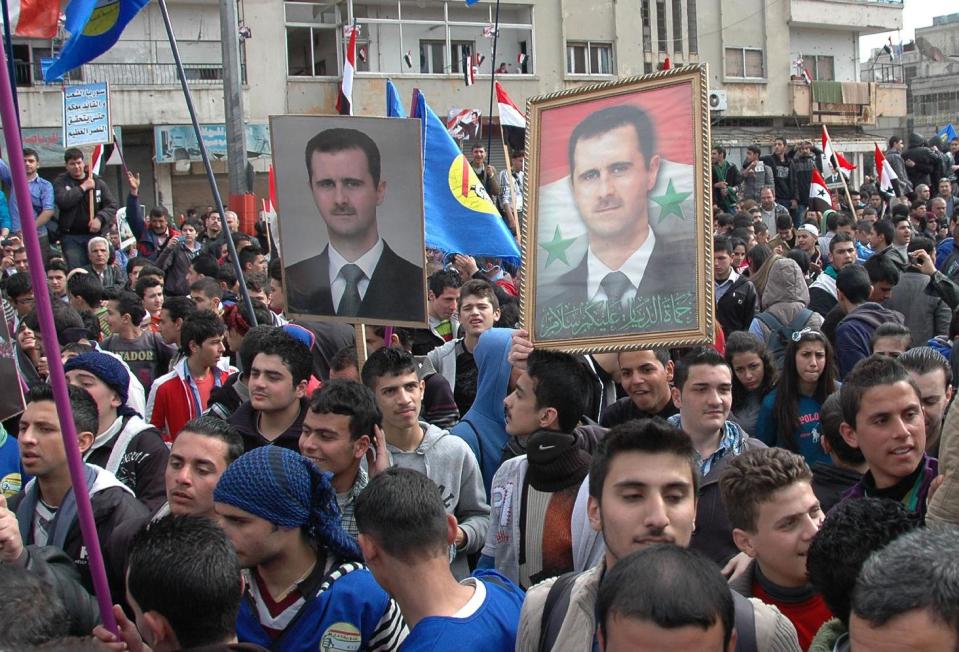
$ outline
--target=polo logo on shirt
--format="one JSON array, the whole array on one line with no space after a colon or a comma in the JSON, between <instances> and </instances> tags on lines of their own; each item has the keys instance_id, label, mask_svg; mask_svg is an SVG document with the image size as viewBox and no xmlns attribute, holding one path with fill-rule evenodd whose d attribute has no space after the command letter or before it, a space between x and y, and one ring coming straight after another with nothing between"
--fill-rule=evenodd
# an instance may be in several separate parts
<instances>
[{"instance_id":1,"label":"polo logo on shirt","mask_svg":"<svg viewBox=\"0 0 959 652\"><path fill-rule=\"evenodd\" d=\"M352 623L344 622L338 622L333 624L325 630L321 638L319 648L320 652L355 652L360 649L362 642L362 637L360 631Z\"/></svg>"}]
</instances>

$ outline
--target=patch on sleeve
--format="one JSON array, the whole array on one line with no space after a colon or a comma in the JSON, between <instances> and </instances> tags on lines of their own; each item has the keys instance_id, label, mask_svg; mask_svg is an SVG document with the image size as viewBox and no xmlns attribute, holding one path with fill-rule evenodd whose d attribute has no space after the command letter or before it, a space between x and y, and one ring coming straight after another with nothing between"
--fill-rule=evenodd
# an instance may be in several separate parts
<instances>
[{"instance_id":1,"label":"patch on sleeve","mask_svg":"<svg viewBox=\"0 0 959 652\"><path fill-rule=\"evenodd\" d=\"M333 624L325 630L321 638L319 649L323 652L356 652L361 648L362 640L361 634L357 627L351 623L345 622L338 622Z\"/></svg>"}]
</instances>

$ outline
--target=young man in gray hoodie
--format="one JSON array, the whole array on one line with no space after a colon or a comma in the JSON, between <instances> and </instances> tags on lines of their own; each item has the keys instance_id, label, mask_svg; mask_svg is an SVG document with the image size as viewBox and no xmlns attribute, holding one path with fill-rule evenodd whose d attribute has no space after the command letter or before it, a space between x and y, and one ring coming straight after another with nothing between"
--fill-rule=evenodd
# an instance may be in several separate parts
<instances>
[{"instance_id":1,"label":"young man in gray hoodie","mask_svg":"<svg viewBox=\"0 0 959 652\"><path fill-rule=\"evenodd\" d=\"M384 347L370 355L362 369L362 382L372 390L383 417L382 424L391 465L413 469L426 475L440 488L447 511L457 518L458 528L451 555L451 570L458 580L469 576L467 555L478 553L484 544L489 523L490 508L485 499L485 491L478 463L470 448L462 439L419 419L424 383L418 378L416 362L410 352Z\"/></svg>"}]
</instances>

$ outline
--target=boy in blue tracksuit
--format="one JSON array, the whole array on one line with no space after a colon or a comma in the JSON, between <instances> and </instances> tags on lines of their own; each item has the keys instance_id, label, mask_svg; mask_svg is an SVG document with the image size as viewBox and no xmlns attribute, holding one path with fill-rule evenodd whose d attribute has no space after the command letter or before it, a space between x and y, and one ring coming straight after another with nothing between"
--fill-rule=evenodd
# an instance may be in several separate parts
<instances>
[{"instance_id":1,"label":"boy in blue tracksuit","mask_svg":"<svg viewBox=\"0 0 959 652\"><path fill-rule=\"evenodd\" d=\"M18 493L29 479L22 467L17 439L9 435L0 424L0 495L9 498Z\"/></svg>"},{"instance_id":2,"label":"boy in blue tracksuit","mask_svg":"<svg viewBox=\"0 0 959 652\"><path fill-rule=\"evenodd\" d=\"M304 456L277 446L259 447L241 456L225 470L214 492L215 508L245 570L246 587L237 621L237 635L240 642L254 643L275 651L356 650L384 651L397 649L408 632L396 603L379 587L365 566L355 541L342 529L335 493L326 475Z\"/></svg>"},{"instance_id":3,"label":"boy in blue tracksuit","mask_svg":"<svg viewBox=\"0 0 959 652\"><path fill-rule=\"evenodd\" d=\"M513 652L524 592L498 572L481 570L458 583L449 566L450 550L457 534L457 519L446 511L440 490L426 475L412 469L394 467L374 477L356 500L355 509L359 545L376 580L397 602L410 631L401 648L402 652L421 652L453 650L482 650L486 652Z\"/></svg>"}]
</instances>

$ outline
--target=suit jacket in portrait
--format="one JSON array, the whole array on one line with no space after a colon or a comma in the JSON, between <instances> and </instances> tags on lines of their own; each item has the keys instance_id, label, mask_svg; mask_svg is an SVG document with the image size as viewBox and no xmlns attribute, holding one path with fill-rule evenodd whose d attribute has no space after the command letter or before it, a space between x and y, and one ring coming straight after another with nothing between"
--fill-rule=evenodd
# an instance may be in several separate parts
<instances>
[{"instance_id":1,"label":"suit jacket in portrait","mask_svg":"<svg viewBox=\"0 0 959 652\"><path fill-rule=\"evenodd\" d=\"M383 252L374 270L357 315L337 315L333 302L329 278L329 255L328 246L319 254L291 265L286 270L286 287L288 308L290 313L323 316L345 316L383 320L421 322L425 315L425 286L422 267L413 264L394 253L384 240Z\"/></svg>"},{"instance_id":2,"label":"suit jacket in portrait","mask_svg":"<svg viewBox=\"0 0 959 652\"><path fill-rule=\"evenodd\" d=\"M695 238L692 233L674 234L666 232L657 234L653 250L639 286L627 308L610 307L603 301L590 303L588 295L588 255L584 255L577 266L557 278L555 282L545 283L536 288L536 333L538 338L551 339L574 337L597 337L606 335L678 330L697 327L696 295L703 290L697 287L695 271Z\"/></svg>"}]
</instances>

